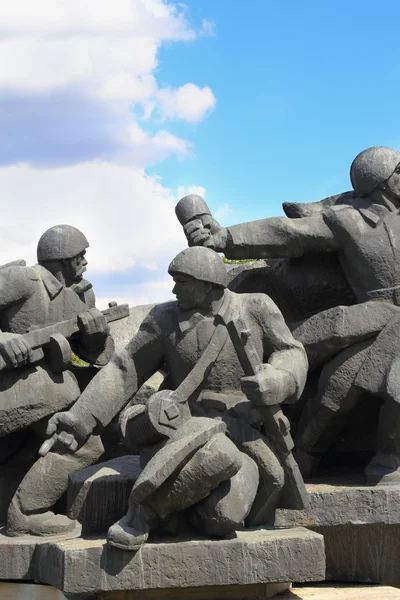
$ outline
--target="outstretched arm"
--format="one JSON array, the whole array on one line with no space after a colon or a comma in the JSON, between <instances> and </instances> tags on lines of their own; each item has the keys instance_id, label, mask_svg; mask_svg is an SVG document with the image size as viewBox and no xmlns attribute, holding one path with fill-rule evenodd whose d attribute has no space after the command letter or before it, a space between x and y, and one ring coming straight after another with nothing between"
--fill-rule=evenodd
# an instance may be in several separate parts
<instances>
[{"instance_id":1,"label":"outstretched arm","mask_svg":"<svg viewBox=\"0 0 400 600\"><path fill-rule=\"evenodd\" d=\"M331 230L325 221L322 213L309 217L294 219L286 217L274 217L236 225L223 229L214 219L212 228L203 227L200 219L188 223L184 228L189 245L211 245L217 251L223 252L229 259L296 257L322 251L333 251L337 249L337 242Z\"/></svg>"},{"instance_id":2,"label":"outstretched arm","mask_svg":"<svg viewBox=\"0 0 400 600\"><path fill-rule=\"evenodd\" d=\"M41 449L42 456L53 446L60 451L74 451L83 444L97 426L104 427L120 412L143 383L160 367L163 360L163 336L157 323L153 310L143 322L137 334L121 353L115 355L107 365L97 374L84 391L78 400L69 411L55 414L49 421L47 435L52 438L51 442L45 442L45 447Z\"/></svg>"}]
</instances>

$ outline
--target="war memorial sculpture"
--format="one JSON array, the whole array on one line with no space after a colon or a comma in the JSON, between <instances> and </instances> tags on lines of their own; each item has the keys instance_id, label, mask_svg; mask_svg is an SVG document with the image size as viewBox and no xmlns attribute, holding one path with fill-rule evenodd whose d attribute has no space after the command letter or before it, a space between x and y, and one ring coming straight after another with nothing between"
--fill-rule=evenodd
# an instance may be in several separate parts
<instances>
[{"instance_id":1,"label":"war memorial sculpture","mask_svg":"<svg viewBox=\"0 0 400 600\"><path fill-rule=\"evenodd\" d=\"M64 224L50 228L38 242L38 264L30 268L20 260L0 267L0 442L2 449L0 513L4 527L0 539L0 580L38 581L55 586L72 598L111 598L124 591L126 598L185 596L186 591L209 598L250 597L282 592L290 583L325 580L387 583L399 581L400 479L400 379L398 342L400 283L398 253L400 246L400 151L376 146L358 154L349 170L353 190L310 204L285 203L286 215L222 228L199 195L182 197L175 210L190 245L169 262L176 300L149 307L112 306L103 312L96 309L92 285L85 280L87 239L78 229ZM230 259L254 259L239 265L225 265L219 253ZM85 362L83 367L73 363L72 352Z\"/></svg>"}]
</instances>

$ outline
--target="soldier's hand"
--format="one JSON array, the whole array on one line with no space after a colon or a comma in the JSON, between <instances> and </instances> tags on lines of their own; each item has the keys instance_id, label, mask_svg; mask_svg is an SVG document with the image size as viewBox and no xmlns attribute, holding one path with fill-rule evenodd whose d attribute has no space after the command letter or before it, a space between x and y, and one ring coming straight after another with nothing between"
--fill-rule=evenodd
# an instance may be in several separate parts
<instances>
[{"instance_id":1,"label":"soldier's hand","mask_svg":"<svg viewBox=\"0 0 400 600\"><path fill-rule=\"evenodd\" d=\"M78 324L81 331L85 337L90 337L95 335L100 336L106 337L109 332L109 326L102 312L95 308L89 310L79 314L78 317Z\"/></svg>"},{"instance_id":2,"label":"soldier's hand","mask_svg":"<svg viewBox=\"0 0 400 600\"><path fill-rule=\"evenodd\" d=\"M91 433L87 431L71 411L57 413L49 419L46 431L48 438L42 445L39 451L40 456L45 456L51 450L62 454L73 453L86 442Z\"/></svg>"},{"instance_id":3,"label":"soldier's hand","mask_svg":"<svg viewBox=\"0 0 400 600\"><path fill-rule=\"evenodd\" d=\"M0 341L0 354L10 368L16 368L24 366L30 362L32 357L32 346L26 341L22 335L12 334L4 334L7 335L7 339Z\"/></svg>"},{"instance_id":4,"label":"soldier's hand","mask_svg":"<svg viewBox=\"0 0 400 600\"><path fill-rule=\"evenodd\" d=\"M226 244L228 236L226 228L221 227L219 223L210 215L205 215L200 218L189 221L183 228L188 241L188 246L203 246L211 248L219 252L223 252L226 248Z\"/></svg>"},{"instance_id":5,"label":"soldier's hand","mask_svg":"<svg viewBox=\"0 0 400 600\"><path fill-rule=\"evenodd\" d=\"M251 401L254 405L259 407L276 405L282 401L281 386L281 381L278 370L268 364L264 364L260 370L255 376L241 377L241 386L244 393Z\"/></svg>"}]
</instances>

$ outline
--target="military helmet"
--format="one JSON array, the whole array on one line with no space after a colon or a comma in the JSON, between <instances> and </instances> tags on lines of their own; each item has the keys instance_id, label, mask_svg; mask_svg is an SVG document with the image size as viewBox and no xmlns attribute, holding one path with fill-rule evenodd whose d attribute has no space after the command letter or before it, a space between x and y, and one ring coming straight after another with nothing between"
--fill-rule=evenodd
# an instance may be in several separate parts
<instances>
[{"instance_id":1,"label":"military helmet","mask_svg":"<svg viewBox=\"0 0 400 600\"><path fill-rule=\"evenodd\" d=\"M375 146L362 151L354 160L350 169L350 176L351 182L356 193L360 197L367 196L377 187L389 179L400 162L400 152L394 149L382 146Z\"/></svg>"},{"instance_id":2,"label":"military helmet","mask_svg":"<svg viewBox=\"0 0 400 600\"><path fill-rule=\"evenodd\" d=\"M61 224L50 228L42 235L38 243L37 250L37 259L39 262L56 260L69 259L83 252L89 245L88 241L81 231L74 227L66 224Z\"/></svg>"},{"instance_id":3,"label":"military helmet","mask_svg":"<svg viewBox=\"0 0 400 600\"><path fill-rule=\"evenodd\" d=\"M169 275L180 274L187 275L201 281L209 282L223 288L227 287L228 280L226 268L220 256L212 249L200 246L194 246L184 250L177 255L170 264L168 269Z\"/></svg>"}]
</instances>

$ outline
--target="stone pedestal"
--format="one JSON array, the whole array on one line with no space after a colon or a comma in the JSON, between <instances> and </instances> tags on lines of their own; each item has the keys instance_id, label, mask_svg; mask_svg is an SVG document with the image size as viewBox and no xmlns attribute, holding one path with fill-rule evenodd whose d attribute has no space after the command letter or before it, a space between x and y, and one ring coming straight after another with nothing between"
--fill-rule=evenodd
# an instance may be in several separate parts
<instances>
[{"instance_id":1,"label":"stone pedestal","mask_svg":"<svg viewBox=\"0 0 400 600\"><path fill-rule=\"evenodd\" d=\"M307 484L307 488L310 493L310 506L302 511L277 510L276 525L281 526L303 525L310 528L324 536L326 552L327 569L326 580L373 583L397 583L400 579L400 485L382 486L367 486L350 484L346 479Z\"/></svg>"},{"instance_id":2,"label":"stone pedestal","mask_svg":"<svg viewBox=\"0 0 400 600\"><path fill-rule=\"evenodd\" d=\"M0 542L1 579L31 580L52 586L63 592L67 597L86 598L115 598L118 591L125 600L157 600L163 598L182 598L205 599L251 597L281 592L286 589L291 581L320 581L324 579L325 571L324 541L321 535L303 528L285 529L256 529L236 532L230 539L212 540L203 538L189 539L176 538L152 540L135 553L112 548L102 539L43 540L35 545L32 538L17 539L1 537Z\"/></svg>"}]
</instances>

